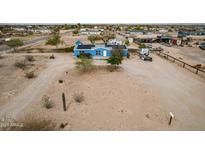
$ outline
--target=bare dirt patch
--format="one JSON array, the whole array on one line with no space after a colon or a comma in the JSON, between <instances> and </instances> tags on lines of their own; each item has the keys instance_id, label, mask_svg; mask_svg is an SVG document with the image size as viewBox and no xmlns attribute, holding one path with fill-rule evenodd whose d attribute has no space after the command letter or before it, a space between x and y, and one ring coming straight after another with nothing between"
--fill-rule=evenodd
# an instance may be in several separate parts
<instances>
[{"instance_id":1,"label":"bare dirt patch","mask_svg":"<svg viewBox=\"0 0 205 154\"><path fill-rule=\"evenodd\" d=\"M37 75L47 66L45 65L48 59L48 56L44 55L33 55L33 61L30 61L26 59L26 55L20 54L5 54L1 60L0 58L0 65L2 65L2 67L0 69L0 106L1 106L16 96L28 85L35 79L33 78L30 79L26 78L26 73L29 72L33 71L35 76L39 76ZM25 68L20 68L16 66L16 62L26 61Z\"/></svg>"},{"instance_id":2,"label":"bare dirt patch","mask_svg":"<svg viewBox=\"0 0 205 154\"><path fill-rule=\"evenodd\" d=\"M137 79L130 75L122 68L115 72L111 72L104 66L98 66L98 69L83 74L74 69L66 71L58 78L64 81L60 84L57 79L46 93L54 103L55 107L49 110L44 109L39 102L32 103L24 112L30 112L34 111L38 112L39 117L43 115L56 121L59 125L62 123L69 123L63 130L153 130L157 130L160 128L166 128L168 120L167 121L166 110L163 104L158 104L159 102L158 98L150 88L145 86ZM65 92L67 107L67 111L63 112L62 93ZM83 99L78 104L72 95L79 94L83 95Z\"/></svg>"}]
</instances>

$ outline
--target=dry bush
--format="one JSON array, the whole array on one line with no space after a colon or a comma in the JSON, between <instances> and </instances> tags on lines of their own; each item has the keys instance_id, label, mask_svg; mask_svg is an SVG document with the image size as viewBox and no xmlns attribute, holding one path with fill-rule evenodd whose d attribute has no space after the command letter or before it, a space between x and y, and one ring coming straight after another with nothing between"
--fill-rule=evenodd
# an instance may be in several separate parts
<instances>
[{"instance_id":1,"label":"dry bush","mask_svg":"<svg viewBox=\"0 0 205 154\"><path fill-rule=\"evenodd\" d=\"M0 59L3 59L3 57L1 53L0 55Z\"/></svg>"},{"instance_id":2,"label":"dry bush","mask_svg":"<svg viewBox=\"0 0 205 154\"><path fill-rule=\"evenodd\" d=\"M25 58L26 61L31 61L29 62L35 61L34 57L31 55L26 55Z\"/></svg>"},{"instance_id":3,"label":"dry bush","mask_svg":"<svg viewBox=\"0 0 205 154\"><path fill-rule=\"evenodd\" d=\"M121 67L117 66L109 65L107 67L108 71L112 72L116 71Z\"/></svg>"},{"instance_id":4,"label":"dry bush","mask_svg":"<svg viewBox=\"0 0 205 154\"><path fill-rule=\"evenodd\" d=\"M55 56L53 54L48 58L52 59L55 59Z\"/></svg>"},{"instance_id":5,"label":"dry bush","mask_svg":"<svg viewBox=\"0 0 205 154\"><path fill-rule=\"evenodd\" d=\"M92 69L93 69L93 63L92 65L93 60L91 59L85 58L81 58L74 64L76 64L76 68L82 72L87 72Z\"/></svg>"},{"instance_id":6,"label":"dry bush","mask_svg":"<svg viewBox=\"0 0 205 154\"><path fill-rule=\"evenodd\" d=\"M17 61L13 64L17 67L23 69L26 67L26 61L24 60L20 60L22 61Z\"/></svg>"},{"instance_id":7,"label":"dry bush","mask_svg":"<svg viewBox=\"0 0 205 154\"><path fill-rule=\"evenodd\" d=\"M73 96L74 100L78 103L82 102L84 100L84 96L83 93L74 93Z\"/></svg>"},{"instance_id":8,"label":"dry bush","mask_svg":"<svg viewBox=\"0 0 205 154\"><path fill-rule=\"evenodd\" d=\"M42 102L43 107L46 107L44 108L49 109L53 107L54 105L54 104L51 100L49 96L45 95L44 95L41 102Z\"/></svg>"},{"instance_id":9,"label":"dry bush","mask_svg":"<svg viewBox=\"0 0 205 154\"><path fill-rule=\"evenodd\" d=\"M16 131L52 131L56 130L56 124L50 120L40 118L36 118L36 116L32 115L26 115L24 119L18 121L18 123L21 123L22 125L22 127L8 127L3 130Z\"/></svg>"},{"instance_id":10,"label":"dry bush","mask_svg":"<svg viewBox=\"0 0 205 154\"><path fill-rule=\"evenodd\" d=\"M35 77L34 71L31 71L26 73L26 77L29 79Z\"/></svg>"}]
</instances>

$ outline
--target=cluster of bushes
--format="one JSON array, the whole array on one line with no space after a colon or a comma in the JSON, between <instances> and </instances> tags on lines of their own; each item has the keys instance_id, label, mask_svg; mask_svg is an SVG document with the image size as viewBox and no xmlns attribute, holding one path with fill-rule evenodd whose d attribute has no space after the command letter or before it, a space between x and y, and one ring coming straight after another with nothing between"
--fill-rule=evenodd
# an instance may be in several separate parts
<instances>
[{"instance_id":1,"label":"cluster of bushes","mask_svg":"<svg viewBox=\"0 0 205 154\"><path fill-rule=\"evenodd\" d=\"M44 95L41 102L43 107L46 107L44 108L49 109L53 107L54 105L53 101L51 100L49 96L45 95Z\"/></svg>"},{"instance_id":2,"label":"cluster of bushes","mask_svg":"<svg viewBox=\"0 0 205 154\"><path fill-rule=\"evenodd\" d=\"M23 60L19 60L14 63L14 64L16 67L24 70L26 68L27 64L27 62L31 62L35 61L34 57L31 55L26 55L24 59ZM25 77L29 79L33 78L34 77L35 77L34 71L29 71L25 73Z\"/></svg>"},{"instance_id":3,"label":"cluster of bushes","mask_svg":"<svg viewBox=\"0 0 205 154\"><path fill-rule=\"evenodd\" d=\"M14 63L15 66L22 69L25 69L27 62L30 62L35 61L34 57L31 55L26 55L24 59L23 60L19 60Z\"/></svg>"},{"instance_id":4,"label":"cluster of bushes","mask_svg":"<svg viewBox=\"0 0 205 154\"><path fill-rule=\"evenodd\" d=\"M16 51L16 48L22 46L24 44L22 40L18 39L12 39L8 41L7 40L6 45L12 48Z\"/></svg>"},{"instance_id":5,"label":"cluster of bushes","mask_svg":"<svg viewBox=\"0 0 205 154\"><path fill-rule=\"evenodd\" d=\"M46 45L52 45L56 46L57 49L57 46L60 42L61 44L60 35L58 34L52 34L54 35L49 38L48 39L46 43Z\"/></svg>"}]
</instances>

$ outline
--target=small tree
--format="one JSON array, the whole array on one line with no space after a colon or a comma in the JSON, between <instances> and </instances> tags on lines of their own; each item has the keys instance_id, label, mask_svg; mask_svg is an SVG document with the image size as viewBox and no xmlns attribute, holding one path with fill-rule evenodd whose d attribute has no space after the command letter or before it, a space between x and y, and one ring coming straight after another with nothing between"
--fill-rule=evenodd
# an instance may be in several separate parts
<instances>
[{"instance_id":1,"label":"small tree","mask_svg":"<svg viewBox=\"0 0 205 154\"><path fill-rule=\"evenodd\" d=\"M130 44L128 39L125 40L125 45L129 46L128 45Z\"/></svg>"},{"instance_id":2,"label":"small tree","mask_svg":"<svg viewBox=\"0 0 205 154\"><path fill-rule=\"evenodd\" d=\"M55 34L49 38L46 43L46 45L52 45L56 46L57 49L57 45L61 43L60 36L59 34Z\"/></svg>"},{"instance_id":3,"label":"small tree","mask_svg":"<svg viewBox=\"0 0 205 154\"><path fill-rule=\"evenodd\" d=\"M146 48L146 45L144 44L140 44L139 46L140 50L142 48Z\"/></svg>"},{"instance_id":4,"label":"small tree","mask_svg":"<svg viewBox=\"0 0 205 154\"><path fill-rule=\"evenodd\" d=\"M16 48L23 45L23 41L22 41L19 39L12 39L8 41L7 40L6 45L7 45L12 48L14 49L15 52L16 50Z\"/></svg>"},{"instance_id":5,"label":"small tree","mask_svg":"<svg viewBox=\"0 0 205 154\"><path fill-rule=\"evenodd\" d=\"M111 63L112 68L111 66L111 71L114 71L112 70L117 69L117 66L122 63L123 58L122 51L123 50L112 50L111 52L112 56L111 54L110 58L107 59L107 61L110 65Z\"/></svg>"},{"instance_id":6,"label":"small tree","mask_svg":"<svg viewBox=\"0 0 205 154\"><path fill-rule=\"evenodd\" d=\"M93 64L92 66L93 59L91 59L80 56L79 60L76 62L76 68L79 70L83 72L86 72L88 71L92 68Z\"/></svg>"}]
</instances>

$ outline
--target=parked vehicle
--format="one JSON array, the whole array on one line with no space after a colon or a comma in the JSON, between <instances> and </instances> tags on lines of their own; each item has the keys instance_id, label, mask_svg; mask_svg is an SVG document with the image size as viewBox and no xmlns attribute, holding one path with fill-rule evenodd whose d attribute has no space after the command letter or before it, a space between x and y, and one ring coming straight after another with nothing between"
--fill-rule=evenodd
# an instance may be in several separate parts
<instances>
[{"instance_id":1,"label":"parked vehicle","mask_svg":"<svg viewBox=\"0 0 205 154\"><path fill-rule=\"evenodd\" d=\"M149 56L149 49L147 48L141 48L139 53L140 59L144 60L145 61L152 61L152 57Z\"/></svg>"},{"instance_id":2,"label":"parked vehicle","mask_svg":"<svg viewBox=\"0 0 205 154\"><path fill-rule=\"evenodd\" d=\"M205 50L205 41L203 44L202 42L199 46L199 48L202 48L200 49Z\"/></svg>"}]
</instances>

